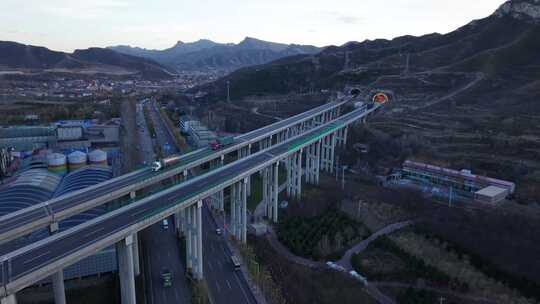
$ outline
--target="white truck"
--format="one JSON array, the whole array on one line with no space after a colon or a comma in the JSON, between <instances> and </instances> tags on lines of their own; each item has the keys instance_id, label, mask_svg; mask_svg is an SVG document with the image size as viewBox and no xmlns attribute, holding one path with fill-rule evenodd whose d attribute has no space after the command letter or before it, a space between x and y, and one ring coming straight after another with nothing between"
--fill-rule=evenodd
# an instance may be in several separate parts
<instances>
[{"instance_id":1,"label":"white truck","mask_svg":"<svg viewBox=\"0 0 540 304\"><path fill-rule=\"evenodd\" d=\"M153 162L151 166L152 170L152 171L156 172L161 170L162 169L178 162L180 158L180 155L176 155L165 158L163 158Z\"/></svg>"}]
</instances>

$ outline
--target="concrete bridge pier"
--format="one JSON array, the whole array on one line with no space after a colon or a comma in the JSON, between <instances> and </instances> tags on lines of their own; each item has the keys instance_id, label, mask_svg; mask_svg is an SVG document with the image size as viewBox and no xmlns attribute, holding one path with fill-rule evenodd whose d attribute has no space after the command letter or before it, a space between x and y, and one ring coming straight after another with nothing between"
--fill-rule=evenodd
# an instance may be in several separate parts
<instances>
[{"instance_id":1,"label":"concrete bridge pier","mask_svg":"<svg viewBox=\"0 0 540 304\"><path fill-rule=\"evenodd\" d=\"M262 196L263 202L265 206L265 214L268 218L270 213L269 208L270 208L269 195L270 187L269 182L271 173L268 167L266 167L261 171L262 175Z\"/></svg>"},{"instance_id":2,"label":"concrete bridge pier","mask_svg":"<svg viewBox=\"0 0 540 304\"><path fill-rule=\"evenodd\" d=\"M330 173L333 173L334 169L335 157L336 137L336 133L333 133L329 136L331 137L330 142L331 143L330 150L330 163L329 161L330 167Z\"/></svg>"},{"instance_id":3,"label":"concrete bridge pier","mask_svg":"<svg viewBox=\"0 0 540 304\"><path fill-rule=\"evenodd\" d=\"M320 141L321 141L321 153L320 162L321 170L326 171L327 169L327 159L328 159L327 155L327 151L328 141L327 137L323 137Z\"/></svg>"},{"instance_id":4,"label":"concrete bridge pier","mask_svg":"<svg viewBox=\"0 0 540 304\"><path fill-rule=\"evenodd\" d=\"M320 153L321 142L319 141L314 143L307 147L306 154L306 182L312 184L318 184L319 181Z\"/></svg>"},{"instance_id":5,"label":"concrete bridge pier","mask_svg":"<svg viewBox=\"0 0 540 304\"><path fill-rule=\"evenodd\" d=\"M11 295L9 295L0 299L0 304L17 304L16 296L13 294Z\"/></svg>"},{"instance_id":6,"label":"concrete bridge pier","mask_svg":"<svg viewBox=\"0 0 540 304\"><path fill-rule=\"evenodd\" d=\"M223 190L222 190L215 193L211 196L211 199L212 207L217 210L223 211L223 199L224 197ZM214 166L214 168L219 168L223 166L224 164L224 155L222 155L221 158L216 160Z\"/></svg>"},{"instance_id":7,"label":"concrete bridge pier","mask_svg":"<svg viewBox=\"0 0 540 304\"><path fill-rule=\"evenodd\" d=\"M202 202L200 199L197 203L187 207L188 229L187 234L188 236L186 242L187 244L186 249L186 253L188 265L188 270L190 270L194 278L198 280L203 279L203 264L202 241Z\"/></svg>"},{"instance_id":8,"label":"concrete bridge pier","mask_svg":"<svg viewBox=\"0 0 540 304\"><path fill-rule=\"evenodd\" d=\"M184 209L176 212L173 216L174 221L174 225L176 230L177 237L182 237L184 233L184 224L185 220L183 214L184 216L184 210L186 209Z\"/></svg>"},{"instance_id":9,"label":"concrete bridge pier","mask_svg":"<svg viewBox=\"0 0 540 304\"><path fill-rule=\"evenodd\" d=\"M247 193L246 191L247 196L250 196L251 194L251 176L247 177ZM249 156L251 155L251 151L252 147L251 144L248 145L247 156Z\"/></svg>"},{"instance_id":10,"label":"concrete bridge pier","mask_svg":"<svg viewBox=\"0 0 540 304\"><path fill-rule=\"evenodd\" d=\"M271 146L272 142L271 143L272 137L268 137L268 138L261 139L258 143L260 152L261 151L267 149Z\"/></svg>"},{"instance_id":11,"label":"concrete bridge pier","mask_svg":"<svg viewBox=\"0 0 540 304\"><path fill-rule=\"evenodd\" d=\"M224 211L224 189L222 189L215 194L217 198L217 202L216 207L219 211Z\"/></svg>"},{"instance_id":12,"label":"concrete bridge pier","mask_svg":"<svg viewBox=\"0 0 540 304\"><path fill-rule=\"evenodd\" d=\"M300 199L301 195L302 166L302 155L303 151L302 149L297 152L293 153L288 159L289 165L287 171L287 193L289 197L294 198Z\"/></svg>"},{"instance_id":13,"label":"concrete bridge pier","mask_svg":"<svg viewBox=\"0 0 540 304\"><path fill-rule=\"evenodd\" d=\"M292 192L291 194L292 188L291 189L292 177L291 167L293 155L287 157L285 161L286 173L287 171L286 180L286 192L288 197L291 197Z\"/></svg>"},{"instance_id":14,"label":"concrete bridge pier","mask_svg":"<svg viewBox=\"0 0 540 304\"><path fill-rule=\"evenodd\" d=\"M247 242L247 198L248 182L248 178L244 178L243 180L236 183L231 186L231 227L232 233L235 239L243 243Z\"/></svg>"},{"instance_id":15,"label":"concrete bridge pier","mask_svg":"<svg viewBox=\"0 0 540 304\"><path fill-rule=\"evenodd\" d=\"M273 170L273 174L272 175L273 181L270 181L271 185L271 191L270 214L266 216L272 219L274 223L277 223L278 219L278 210L279 188L279 184L278 180L279 170L279 161L272 165L271 171L272 170Z\"/></svg>"},{"instance_id":16,"label":"concrete bridge pier","mask_svg":"<svg viewBox=\"0 0 540 304\"><path fill-rule=\"evenodd\" d=\"M313 118L314 127L316 127L322 124L322 115L318 115Z\"/></svg>"},{"instance_id":17,"label":"concrete bridge pier","mask_svg":"<svg viewBox=\"0 0 540 304\"><path fill-rule=\"evenodd\" d=\"M278 218L278 209L277 209L279 190L278 178L279 166L279 162L277 162L264 169L263 178L263 200L266 207L265 210L265 214L267 218L277 222Z\"/></svg>"},{"instance_id":18,"label":"concrete bridge pier","mask_svg":"<svg viewBox=\"0 0 540 304\"><path fill-rule=\"evenodd\" d=\"M140 273L139 254L139 250L138 233L135 233L131 236L133 236L133 247L132 245L133 251L133 257L134 271L134 275L139 277Z\"/></svg>"},{"instance_id":19,"label":"concrete bridge pier","mask_svg":"<svg viewBox=\"0 0 540 304\"><path fill-rule=\"evenodd\" d=\"M133 245L133 236L131 235L116 243L116 247L118 259L118 265L120 277L121 297L121 304L136 304L135 282L134 277Z\"/></svg>"},{"instance_id":20,"label":"concrete bridge pier","mask_svg":"<svg viewBox=\"0 0 540 304\"><path fill-rule=\"evenodd\" d=\"M51 277L55 304L66 304L65 292L64 279L63 270L61 270L54 273Z\"/></svg>"},{"instance_id":21,"label":"concrete bridge pier","mask_svg":"<svg viewBox=\"0 0 540 304\"><path fill-rule=\"evenodd\" d=\"M249 147L242 148L239 150L238 151L238 159L242 159L241 158L250 156L251 154L252 147L250 143L248 146ZM251 194L251 175L248 179L247 196L250 196Z\"/></svg>"},{"instance_id":22,"label":"concrete bridge pier","mask_svg":"<svg viewBox=\"0 0 540 304\"><path fill-rule=\"evenodd\" d=\"M63 270L59 270L51 276L52 284L53 291L55 304L66 304L65 288ZM59 228L58 222L55 222L49 225L49 234L52 235L58 232Z\"/></svg>"},{"instance_id":23,"label":"concrete bridge pier","mask_svg":"<svg viewBox=\"0 0 540 304\"><path fill-rule=\"evenodd\" d=\"M248 178L244 178L243 182L241 182L241 193L242 193L241 197L240 208L241 219L240 228L241 228L240 235L241 239L240 237L242 243L247 243L247 198L249 190L248 183L249 185L249 176Z\"/></svg>"},{"instance_id":24,"label":"concrete bridge pier","mask_svg":"<svg viewBox=\"0 0 540 304\"><path fill-rule=\"evenodd\" d=\"M184 213L185 224L186 246L186 265L188 272L192 272L193 270L193 247L192 249L193 242L192 237L193 239L193 234L192 230L194 229L194 225L192 213L192 210L189 206L183 209Z\"/></svg>"},{"instance_id":25,"label":"concrete bridge pier","mask_svg":"<svg viewBox=\"0 0 540 304\"><path fill-rule=\"evenodd\" d=\"M339 142L341 147L345 147L347 143L348 131L348 126L344 127L346 128L341 129L341 133L340 140Z\"/></svg>"},{"instance_id":26,"label":"concrete bridge pier","mask_svg":"<svg viewBox=\"0 0 540 304\"><path fill-rule=\"evenodd\" d=\"M327 172L329 173L333 173L334 167L333 169L334 163L335 152L336 138L335 133L333 133L323 138L322 145L322 154L321 159L322 169Z\"/></svg>"}]
</instances>

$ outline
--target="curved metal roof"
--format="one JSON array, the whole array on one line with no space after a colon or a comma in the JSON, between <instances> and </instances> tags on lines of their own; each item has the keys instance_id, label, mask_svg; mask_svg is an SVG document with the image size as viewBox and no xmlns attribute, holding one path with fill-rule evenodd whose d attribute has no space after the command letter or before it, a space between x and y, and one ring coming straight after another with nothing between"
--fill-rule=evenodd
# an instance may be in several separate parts
<instances>
[{"instance_id":1,"label":"curved metal roof","mask_svg":"<svg viewBox=\"0 0 540 304\"><path fill-rule=\"evenodd\" d=\"M14 181L0 187L0 216L23 209L69 192L78 190L107 180L112 177L112 169L102 166L87 166L71 173L67 175L63 178L45 169L30 169L23 172L17 176ZM59 223L61 229L66 229L82 223L105 213L105 207L103 206L90 210L86 211L63 221ZM49 235L45 228L30 235L29 239L34 240L40 239Z\"/></svg>"},{"instance_id":2,"label":"curved metal roof","mask_svg":"<svg viewBox=\"0 0 540 304\"><path fill-rule=\"evenodd\" d=\"M0 215L2 215L22 209L44 201L51 198L60 183L61 177L58 176L44 169L30 169L19 174L14 181L0 188Z\"/></svg>"},{"instance_id":3,"label":"curved metal roof","mask_svg":"<svg viewBox=\"0 0 540 304\"><path fill-rule=\"evenodd\" d=\"M109 167L99 166L93 166L91 165L72 172L65 176L53 196L56 197L66 193L76 191L84 188L107 180L112 178L112 171ZM66 229L92 219L105 213L105 206L101 206L96 208L80 213L59 223L59 229Z\"/></svg>"},{"instance_id":4,"label":"curved metal roof","mask_svg":"<svg viewBox=\"0 0 540 304\"><path fill-rule=\"evenodd\" d=\"M105 181L112 177L112 172L110 168L102 166L87 166L80 169L70 173L65 176L56 191L54 195L56 197L64 194L68 192L79 190L86 187Z\"/></svg>"}]
</instances>

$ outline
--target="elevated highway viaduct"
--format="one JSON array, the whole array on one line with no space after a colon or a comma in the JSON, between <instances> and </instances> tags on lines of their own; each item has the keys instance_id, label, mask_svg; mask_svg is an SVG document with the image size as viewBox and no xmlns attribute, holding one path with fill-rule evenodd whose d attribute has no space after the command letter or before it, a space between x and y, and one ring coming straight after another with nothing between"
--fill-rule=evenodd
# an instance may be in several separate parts
<instances>
[{"instance_id":1,"label":"elevated highway viaduct","mask_svg":"<svg viewBox=\"0 0 540 304\"><path fill-rule=\"evenodd\" d=\"M216 194L229 186L231 190L231 220L230 225L234 238L242 242L246 242L246 203L249 178L252 174L259 172L271 172L272 178L265 178L266 193L265 198L269 217L277 221L278 166L282 162L287 164L288 193L292 196L300 196L303 166L302 156L306 151L306 182L317 183L319 170L332 171L334 159L334 150L336 145L345 144L347 128L350 124L365 121L366 117L378 109L377 105L370 109L362 107L326 123L319 121L299 135L283 136L278 135L274 141L268 140L261 150L251 155L247 152L241 159L142 199L97 218L0 257L0 296L3 303L14 303L16 292L48 276L54 275L62 272L63 268L76 262L108 246L115 245L118 252L121 282L122 303L135 303L133 248L133 239L137 232L174 214L182 214L184 220L182 226L187 240L186 252L188 269L196 279L202 279L202 230L201 211L202 199ZM65 303L63 283L58 282L55 291L55 303Z\"/></svg>"}]
</instances>

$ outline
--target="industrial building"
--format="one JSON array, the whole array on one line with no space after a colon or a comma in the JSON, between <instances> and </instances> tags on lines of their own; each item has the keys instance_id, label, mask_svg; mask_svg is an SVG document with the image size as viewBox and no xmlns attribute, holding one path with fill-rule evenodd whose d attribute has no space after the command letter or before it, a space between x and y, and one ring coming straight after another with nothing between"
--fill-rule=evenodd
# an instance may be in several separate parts
<instances>
[{"instance_id":1,"label":"industrial building","mask_svg":"<svg viewBox=\"0 0 540 304\"><path fill-rule=\"evenodd\" d=\"M45 148L55 146L57 141L56 128L52 127L26 127L23 126L19 127L0 128L0 148L13 148L18 151L29 151L41 148Z\"/></svg>"},{"instance_id":2,"label":"industrial building","mask_svg":"<svg viewBox=\"0 0 540 304\"><path fill-rule=\"evenodd\" d=\"M434 191L459 198L494 204L503 200L515 192L515 184L511 182L479 175L472 174L471 170L463 170L459 171L414 161L406 160L403 164L401 172L401 179L408 180L420 185L438 189L448 189L448 191Z\"/></svg>"},{"instance_id":3,"label":"industrial building","mask_svg":"<svg viewBox=\"0 0 540 304\"><path fill-rule=\"evenodd\" d=\"M99 147L113 144L116 145L119 141L119 124L98 124L91 121L62 121L54 123L50 126L29 127L25 126L20 126L0 128L0 148L11 148L17 151L31 151L44 148L51 149L67 150L72 149L86 150L92 147Z\"/></svg>"},{"instance_id":4,"label":"industrial building","mask_svg":"<svg viewBox=\"0 0 540 304\"><path fill-rule=\"evenodd\" d=\"M210 130L198 120L189 115L185 115L180 118L179 125L181 132L188 136L188 141L193 145L197 147L206 147L209 143L217 138L216 134Z\"/></svg>"},{"instance_id":5,"label":"industrial building","mask_svg":"<svg viewBox=\"0 0 540 304\"><path fill-rule=\"evenodd\" d=\"M22 171L5 180L5 184L0 185L0 216L20 210L59 196L74 191L108 180L113 176L111 168L107 164L107 153L101 150L93 150L88 156L84 153L78 151L67 156L59 153L38 153L21 161ZM93 255L86 258L71 266L64 269L64 275L66 279L77 278L116 271L117 267L115 249L111 247L100 251ZM62 231L70 228L102 215L106 212L106 206L100 206L59 222L59 230ZM41 229L26 237L14 240L0 245L0 255L9 252L47 237L50 232L46 229Z\"/></svg>"}]
</instances>

